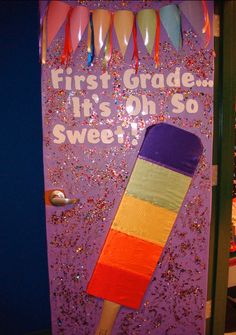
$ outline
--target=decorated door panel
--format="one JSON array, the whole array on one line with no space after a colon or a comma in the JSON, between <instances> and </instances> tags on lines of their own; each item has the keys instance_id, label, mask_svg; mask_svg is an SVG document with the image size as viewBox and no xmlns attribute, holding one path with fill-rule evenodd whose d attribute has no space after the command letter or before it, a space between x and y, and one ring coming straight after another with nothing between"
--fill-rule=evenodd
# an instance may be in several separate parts
<instances>
[{"instance_id":1,"label":"decorated door panel","mask_svg":"<svg viewBox=\"0 0 236 335\"><path fill-rule=\"evenodd\" d=\"M41 5L42 113L43 125L45 195L52 324L53 334L108 334L143 334L204 335L211 195L212 128L213 122L213 76L212 1L138 1L43 1Z\"/></svg>"}]
</instances>

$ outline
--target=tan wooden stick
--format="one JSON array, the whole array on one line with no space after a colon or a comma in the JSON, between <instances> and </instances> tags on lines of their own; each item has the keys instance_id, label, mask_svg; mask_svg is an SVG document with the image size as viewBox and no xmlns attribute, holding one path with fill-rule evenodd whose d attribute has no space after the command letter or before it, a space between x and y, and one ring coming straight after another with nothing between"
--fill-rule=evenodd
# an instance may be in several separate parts
<instances>
[{"instance_id":1,"label":"tan wooden stick","mask_svg":"<svg viewBox=\"0 0 236 335\"><path fill-rule=\"evenodd\" d=\"M118 304L108 301L104 300L103 309L102 307L102 312L99 324L96 331L95 335L111 335L114 322L115 322L116 318L117 315L121 306Z\"/></svg>"}]
</instances>

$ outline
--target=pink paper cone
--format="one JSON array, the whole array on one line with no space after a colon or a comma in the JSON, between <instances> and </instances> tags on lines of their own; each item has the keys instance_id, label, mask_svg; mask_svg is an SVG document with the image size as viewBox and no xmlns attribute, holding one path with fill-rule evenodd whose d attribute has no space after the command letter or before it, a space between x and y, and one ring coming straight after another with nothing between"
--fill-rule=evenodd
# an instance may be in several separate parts
<instances>
[{"instance_id":1,"label":"pink paper cone","mask_svg":"<svg viewBox=\"0 0 236 335\"><path fill-rule=\"evenodd\" d=\"M48 48L60 29L64 22L66 18L69 11L70 7L69 5L61 1L54 0L49 3L47 19L47 42Z\"/></svg>"},{"instance_id":2,"label":"pink paper cone","mask_svg":"<svg viewBox=\"0 0 236 335\"><path fill-rule=\"evenodd\" d=\"M88 8L81 6L79 6L74 8L71 17L71 22L70 20L71 28L71 35L72 47L73 51L75 51L81 39L89 21L89 12Z\"/></svg>"}]
</instances>

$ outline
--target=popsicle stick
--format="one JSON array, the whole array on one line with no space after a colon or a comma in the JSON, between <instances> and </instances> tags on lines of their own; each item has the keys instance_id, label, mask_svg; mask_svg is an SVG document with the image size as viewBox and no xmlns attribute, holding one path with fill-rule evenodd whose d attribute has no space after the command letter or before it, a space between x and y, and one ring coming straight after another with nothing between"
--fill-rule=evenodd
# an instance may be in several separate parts
<instances>
[{"instance_id":1,"label":"popsicle stick","mask_svg":"<svg viewBox=\"0 0 236 335\"><path fill-rule=\"evenodd\" d=\"M115 322L116 318L117 315L121 306L120 305L110 301L104 300L103 309L102 307L102 312L99 324L97 329L95 335L111 335L114 322Z\"/></svg>"}]
</instances>

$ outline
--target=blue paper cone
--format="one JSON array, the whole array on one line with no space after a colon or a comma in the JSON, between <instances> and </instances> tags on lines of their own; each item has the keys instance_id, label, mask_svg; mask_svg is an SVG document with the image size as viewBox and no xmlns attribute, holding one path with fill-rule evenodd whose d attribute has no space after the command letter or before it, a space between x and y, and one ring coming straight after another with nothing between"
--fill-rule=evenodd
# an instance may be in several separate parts
<instances>
[{"instance_id":1,"label":"blue paper cone","mask_svg":"<svg viewBox=\"0 0 236 335\"><path fill-rule=\"evenodd\" d=\"M182 46L182 42L181 21L179 8L176 5L172 4L171 5L165 6L160 9L160 14L161 22L165 29L172 43L177 50L179 50Z\"/></svg>"}]
</instances>

